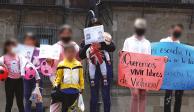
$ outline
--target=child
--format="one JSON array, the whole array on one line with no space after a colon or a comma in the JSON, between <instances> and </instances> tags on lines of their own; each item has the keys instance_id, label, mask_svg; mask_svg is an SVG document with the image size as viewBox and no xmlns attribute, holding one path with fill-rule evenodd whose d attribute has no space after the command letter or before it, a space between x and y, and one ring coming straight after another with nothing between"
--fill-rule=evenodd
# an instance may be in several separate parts
<instances>
[{"instance_id":1,"label":"child","mask_svg":"<svg viewBox=\"0 0 194 112\"><path fill-rule=\"evenodd\" d=\"M76 51L74 45L70 44L70 45L64 47L65 55L66 56L64 60L59 63L57 69L55 82L54 87L55 85L55 90L56 90L61 93L61 97L60 97L62 104L62 110L63 112L67 112L69 107L72 106L77 99L79 95L79 93L83 91L84 87L84 82L83 69L81 63L77 60L76 59ZM54 95L51 95L53 99L56 99Z\"/></svg>"},{"instance_id":2,"label":"child","mask_svg":"<svg viewBox=\"0 0 194 112\"><path fill-rule=\"evenodd\" d=\"M110 64L110 57L108 52L104 50L102 51L103 50L98 50L101 48L97 45L99 44L93 44L87 49L86 54L88 60L89 66L89 73L91 82L91 86L95 86L94 80L95 78L96 65L98 64L100 65L100 69L103 77L104 86L105 85L109 84L107 82L107 72L105 60L103 58L101 53L103 53L105 57L109 64ZM98 51L99 55L101 55L99 59L95 54L97 54Z\"/></svg>"},{"instance_id":3,"label":"child","mask_svg":"<svg viewBox=\"0 0 194 112\"><path fill-rule=\"evenodd\" d=\"M5 112L11 112L12 107L14 98L14 96L16 96L16 100L19 112L24 112L23 97L23 80L21 76L25 74L24 69L25 68L20 65L25 62L24 59L17 55L16 54L13 50L13 48L17 46L17 41L14 39L8 39L10 40L6 40L6 42L4 44L4 54L0 59L0 63L8 68L9 73L8 76L7 81L6 79L5 84L6 102L6 107Z\"/></svg>"},{"instance_id":4,"label":"child","mask_svg":"<svg viewBox=\"0 0 194 112\"><path fill-rule=\"evenodd\" d=\"M39 75L38 73L38 76L37 76L31 80L25 80L24 78L24 90L25 106L25 112L31 112L31 107L32 103L30 99L32 92L35 88L36 86L40 87L38 86L42 87L42 80L40 80L40 75L39 77L40 71L38 68ZM34 34L33 33L29 33L29 32L25 34L24 39L24 45L30 46L33 47L38 47L38 42ZM34 58L38 56L39 55L39 51L38 48L35 48L33 55L32 54L32 58L31 60L27 60L33 63L36 67L40 65L40 60L39 62L35 61L34 62ZM42 102L36 102L36 112L43 112L43 107ZM35 62L37 63L34 63Z\"/></svg>"}]
</instances>

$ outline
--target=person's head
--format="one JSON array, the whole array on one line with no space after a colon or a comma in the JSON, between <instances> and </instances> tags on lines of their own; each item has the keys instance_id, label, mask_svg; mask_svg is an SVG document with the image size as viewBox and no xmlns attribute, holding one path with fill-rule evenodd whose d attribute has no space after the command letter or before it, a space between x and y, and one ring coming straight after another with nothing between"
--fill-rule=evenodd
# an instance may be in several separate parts
<instances>
[{"instance_id":1,"label":"person's head","mask_svg":"<svg viewBox=\"0 0 194 112\"><path fill-rule=\"evenodd\" d=\"M74 59L76 56L76 50L73 44L68 44L70 45L66 45L64 48L64 51L66 59L70 61Z\"/></svg>"},{"instance_id":2,"label":"person's head","mask_svg":"<svg viewBox=\"0 0 194 112\"><path fill-rule=\"evenodd\" d=\"M134 26L136 35L140 37L144 35L146 31L147 25L147 23L145 19L141 18L137 18L134 23Z\"/></svg>"},{"instance_id":3,"label":"person's head","mask_svg":"<svg viewBox=\"0 0 194 112\"><path fill-rule=\"evenodd\" d=\"M12 50L17 46L18 43L16 39L14 38L9 38L11 39L7 39L4 44L4 54L14 54L16 53Z\"/></svg>"},{"instance_id":4,"label":"person's head","mask_svg":"<svg viewBox=\"0 0 194 112\"><path fill-rule=\"evenodd\" d=\"M24 36L24 41L22 42L26 45L30 46L34 46L38 47L39 45L38 46L38 41L35 35L31 32L27 32Z\"/></svg>"},{"instance_id":5,"label":"person's head","mask_svg":"<svg viewBox=\"0 0 194 112\"><path fill-rule=\"evenodd\" d=\"M172 31L171 29L172 33L173 38L177 39L180 38L184 29L184 28L182 24L177 24L172 26Z\"/></svg>"},{"instance_id":6,"label":"person's head","mask_svg":"<svg viewBox=\"0 0 194 112\"><path fill-rule=\"evenodd\" d=\"M90 20L88 27L90 27L102 25L102 23L96 18L94 18Z\"/></svg>"},{"instance_id":7,"label":"person's head","mask_svg":"<svg viewBox=\"0 0 194 112\"><path fill-rule=\"evenodd\" d=\"M72 39L73 31L71 27L72 26L65 24L67 25L62 25L59 29L58 35L59 33L59 39L64 43L69 43L71 40Z\"/></svg>"}]
</instances>

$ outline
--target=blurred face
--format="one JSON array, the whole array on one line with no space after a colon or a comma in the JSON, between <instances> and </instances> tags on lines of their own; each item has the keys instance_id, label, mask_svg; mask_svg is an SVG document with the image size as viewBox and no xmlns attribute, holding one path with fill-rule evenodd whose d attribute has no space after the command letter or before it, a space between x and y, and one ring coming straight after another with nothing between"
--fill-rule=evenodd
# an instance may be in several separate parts
<instances>
[{"instance_id":1,"label":"blurred face","mask_svg":"<svg viewBox=\"0 0 194 112\"><path fill-rule=\"evenodd\" d=\"M30 46L36 46L36 41L30 37L26 37L24 41L24 44Z\"/></svg>"},{"instance_id":2,"label":"blurred face","mask_svg":"<svg viewBox=\"0 0 194 112\"><path fill-rule=\"evenodd\" d=\"M8 54L13 54L11 55L15 54L14 49L14 47L15 49L17 45L15 44L11 44L7 46L6 45L6 50Z\"/></svg>"},{"instance_id":3,"label":"blurred face","mask_svg":"<svg viewBox=\"0 0 194 112\"><path fill-rule=\"evenodd\" d=\"M70 30L66 29L64 29L64 31L59 34L59 36L60 40L64 42L65 43L69 43L67 42L71 41L72 33Z\"/></svg>"},{"instance_id":4,"label":"blurred face","mask_svg":"<svg viewBox=\"0 0 194 112\"><path fill-rule=\"evenodd\" d=\"M177 26L176 25L172 31L172 34L174 38L180 38L182 34L183 29L181 27Z\"/></svg>"},{"instance_id":5,"label":"blurred face","mask_svg":"<svg viewBox=\"0 0 194 112\"><path fill-rule=\"evenodd\" d=\"M70 61L76 57L76 53L75 48L71 47L73 48L69 48L65 49L65 54L66 58Z\"/></svg>"}]
</instances>

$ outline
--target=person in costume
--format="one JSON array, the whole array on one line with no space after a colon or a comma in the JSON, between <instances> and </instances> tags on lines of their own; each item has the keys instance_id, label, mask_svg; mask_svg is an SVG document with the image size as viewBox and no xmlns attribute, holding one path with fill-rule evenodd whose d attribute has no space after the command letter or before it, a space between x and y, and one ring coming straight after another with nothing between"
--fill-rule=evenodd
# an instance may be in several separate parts
<instances>
[{"instance_id":1,"label":"person in costume","mask_svg":"<svg viewBox=\"0 0 194 112\"><path fill-rule=\"evenodd\" d=\"M104 107L104 112L110 112L111 103L110 92L110 86L113 75L112 70L112 65L107 62L109 61L105 59L106 66L107 72L107 84L103 84L99 83L104 81L104 78L101 72L99 64L96 65L95 76L94 80L94 84L92 84L90 83L91 94L90 103L90 112L97 112L98 110L99 93L100 87L101 86L102 91L102 95ZM83 40L80 46L81 46L79 53L79 57L80 59L84 59L87 58L87 51L92 45L97 46L98 46L98 49L103 51L104 50L108 52L114 52L115 50L115 46L113 42L112 41L107 44L106 43L106 42L95 43L87 45L85 45L85 41ZM102 25L100 21L99 21L95 18L93 18L90 22L88 26L89 27L95 26Z\"/></svg>"}]
</instances>

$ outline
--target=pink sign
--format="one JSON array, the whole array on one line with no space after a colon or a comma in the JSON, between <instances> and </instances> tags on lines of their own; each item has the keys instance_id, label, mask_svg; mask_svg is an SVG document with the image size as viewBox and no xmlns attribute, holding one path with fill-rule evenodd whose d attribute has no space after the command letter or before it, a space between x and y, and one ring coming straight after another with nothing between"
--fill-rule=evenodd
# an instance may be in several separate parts
<instances>
[{"instance_id":1,"label":"pink sign","mask_svg":"<svg viewBox=\"0 0 194 112\"><path fill-rule=\"evenodd\" d=\"M149 90L160 90L163 81L165 66L165 62L166 58L165 57L155 56L143 54L134 53L126 52L120 52L119 66L118 71L118 84L125 87L142 89Z\"/></svg>"}]
</instances>

